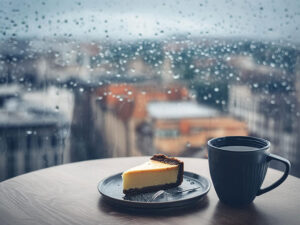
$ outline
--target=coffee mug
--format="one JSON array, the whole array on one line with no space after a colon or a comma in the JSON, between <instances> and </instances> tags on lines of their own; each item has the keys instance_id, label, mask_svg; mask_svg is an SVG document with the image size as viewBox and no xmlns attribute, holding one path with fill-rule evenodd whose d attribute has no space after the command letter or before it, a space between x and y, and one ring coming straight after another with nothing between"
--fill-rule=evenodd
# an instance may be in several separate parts
<instances>
[{"instance_id":1,"label":"coffee mug","mask_svg":"<svg viewBox=\"0 0 300 225\"><path fill-rule=\"evenodd\" d=\"M255 197L265 193L279 186L287 177L291 167L290 162L286 159L268 152L270 146L270 142L266 140L254 137L242 136L229 136L212 139L208 141L208 153L210 174L213 182L214 187L219 198L222 202L230 205L237 206L247 205L253 201ZM269 163L272 159L281 162L285 165L285 171L281 178L271 185L265 188L261 189L261 186L264 180Z\"/></svg>"}]
</instances>

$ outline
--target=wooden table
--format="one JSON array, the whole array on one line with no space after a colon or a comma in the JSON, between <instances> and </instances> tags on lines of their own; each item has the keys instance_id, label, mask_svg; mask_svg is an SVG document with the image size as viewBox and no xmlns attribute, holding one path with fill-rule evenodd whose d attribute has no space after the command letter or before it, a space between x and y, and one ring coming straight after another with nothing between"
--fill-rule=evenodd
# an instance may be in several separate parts
<instances>
[{"instance_id":1,"label":"wooden table","mask_svg":"<svg viewBox=\"0 0 300 225\"><path fill-rule=\"evenodd\" d=\"M111 207L104 202L97 190L97 185L100 180L108 176L122 171L147 160L150 157L134 157L130 158L119 158L87 161L54 167L26 174L0 183L0 225L14 225L69 224L87 225L92 224L144 224L155 224L159 225L168 224L176 225L187 224L216 225L229 224L260 224L300 225L300 179L291 176L278 188L255 199L254 203L243 209L231 208L219 202L213 186L207 196L194 207L180 211L148 213L129 212ZM185 170L198 173L209 178L208 161L203 159L182 158L185 163ZM265 184L271 183L282 173L269 168Z\"/></svg>"}]
</instances>

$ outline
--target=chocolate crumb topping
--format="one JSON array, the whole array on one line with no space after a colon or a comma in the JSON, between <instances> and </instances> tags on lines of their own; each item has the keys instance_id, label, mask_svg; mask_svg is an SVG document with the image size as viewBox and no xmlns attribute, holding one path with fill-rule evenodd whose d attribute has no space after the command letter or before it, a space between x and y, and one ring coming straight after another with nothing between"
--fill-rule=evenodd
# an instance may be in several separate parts
<instances>
[{"instance_id":1,"label":"chocolate crumb topping","mask_svg":"<svg viewBox=\"0 0 300 225\"><path fill-rule=\"evenodd\" d=\"M183 164L183 162L173 157L167 157L166 155L160 154L156 154L152 156L151 159L152 160L158 161L168 164L174 165L178 165Z\"/></svg>"},{"instance_id":2,"label":"chocolate crumb topping","mask_svg":"<svg viewBox=\"0 0 300 225\"><path fill-rule=\"evenodd\" d=\"M155 191L163 189L166 189L178 186L183 182L184 163L181 161L173 157L168 157L162 154L156 154L151 157L151 160L153 160L161 162L172 165L178 165L179 169L176 183L161 185L148 187L142 188L131 189L127 190L123 190L124 194L132 195L142 193Z\"/></svg>"}]
</instances>

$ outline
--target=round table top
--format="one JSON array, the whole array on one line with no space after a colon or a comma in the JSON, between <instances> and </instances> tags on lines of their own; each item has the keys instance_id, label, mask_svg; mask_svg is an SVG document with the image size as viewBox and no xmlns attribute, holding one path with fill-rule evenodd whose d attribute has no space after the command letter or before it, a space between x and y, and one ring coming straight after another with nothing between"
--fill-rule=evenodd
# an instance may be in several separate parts
<instances>
[{"instance_id":1,"label":"round table top","mask_svg":"<svg viewBox=\"0 0 300 225\"><path fill-rule=\"evenodd\" d=\"M86 161L58 166L29 173L0 183L0 225L6 225L65 224L149 224L202 224L218 225L227 224L270 224L274 225L279 224L300 224L300 196L299 192L300 184L300 179L290 176L284 183L274 190L256 198L253 203L244 208L232 208L219 202L218 198L212 185L211 189L205 198L197 203L195 207L178 211L160 212L137 212L118 209L107 204L100 195L97 189L98 182L106 177L123 171L146 161L150 157L131 157L129 158L117 158ZM209 178L208 160L203 159L181 158L185 164L185 170L200 174ZM280 176L281 172L269 168L263 187L272 182Z\"/></svg>"}]
</instances>

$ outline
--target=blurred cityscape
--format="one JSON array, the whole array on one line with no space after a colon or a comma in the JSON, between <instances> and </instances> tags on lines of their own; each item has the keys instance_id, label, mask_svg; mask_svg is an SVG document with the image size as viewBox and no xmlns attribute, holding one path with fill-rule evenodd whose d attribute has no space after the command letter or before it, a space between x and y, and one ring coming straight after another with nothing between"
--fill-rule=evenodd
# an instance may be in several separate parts
<instances>
[{"instance_id":1,"label":"blurred cityscape","mask_svg":"<svg viewBox=\"0 0 300 225\"><path fill-rule=\"evenodd\" d=\"M124 42L92 41L84 41L59 38L55 39L0 39L0 181L27 172L64 163L100 158L148 155L162 153L172 156L197 157L207 158L206 142L211 138L232 135L250 135L269 139L272 144L271 151L289 159L292 164L292 175L300 176L300 47L289 44L249 40L206 38L188 38L181 36L162 40L141 40ZM275 162L272 166L281 169Z\"/></svg>"}]
</instances>

